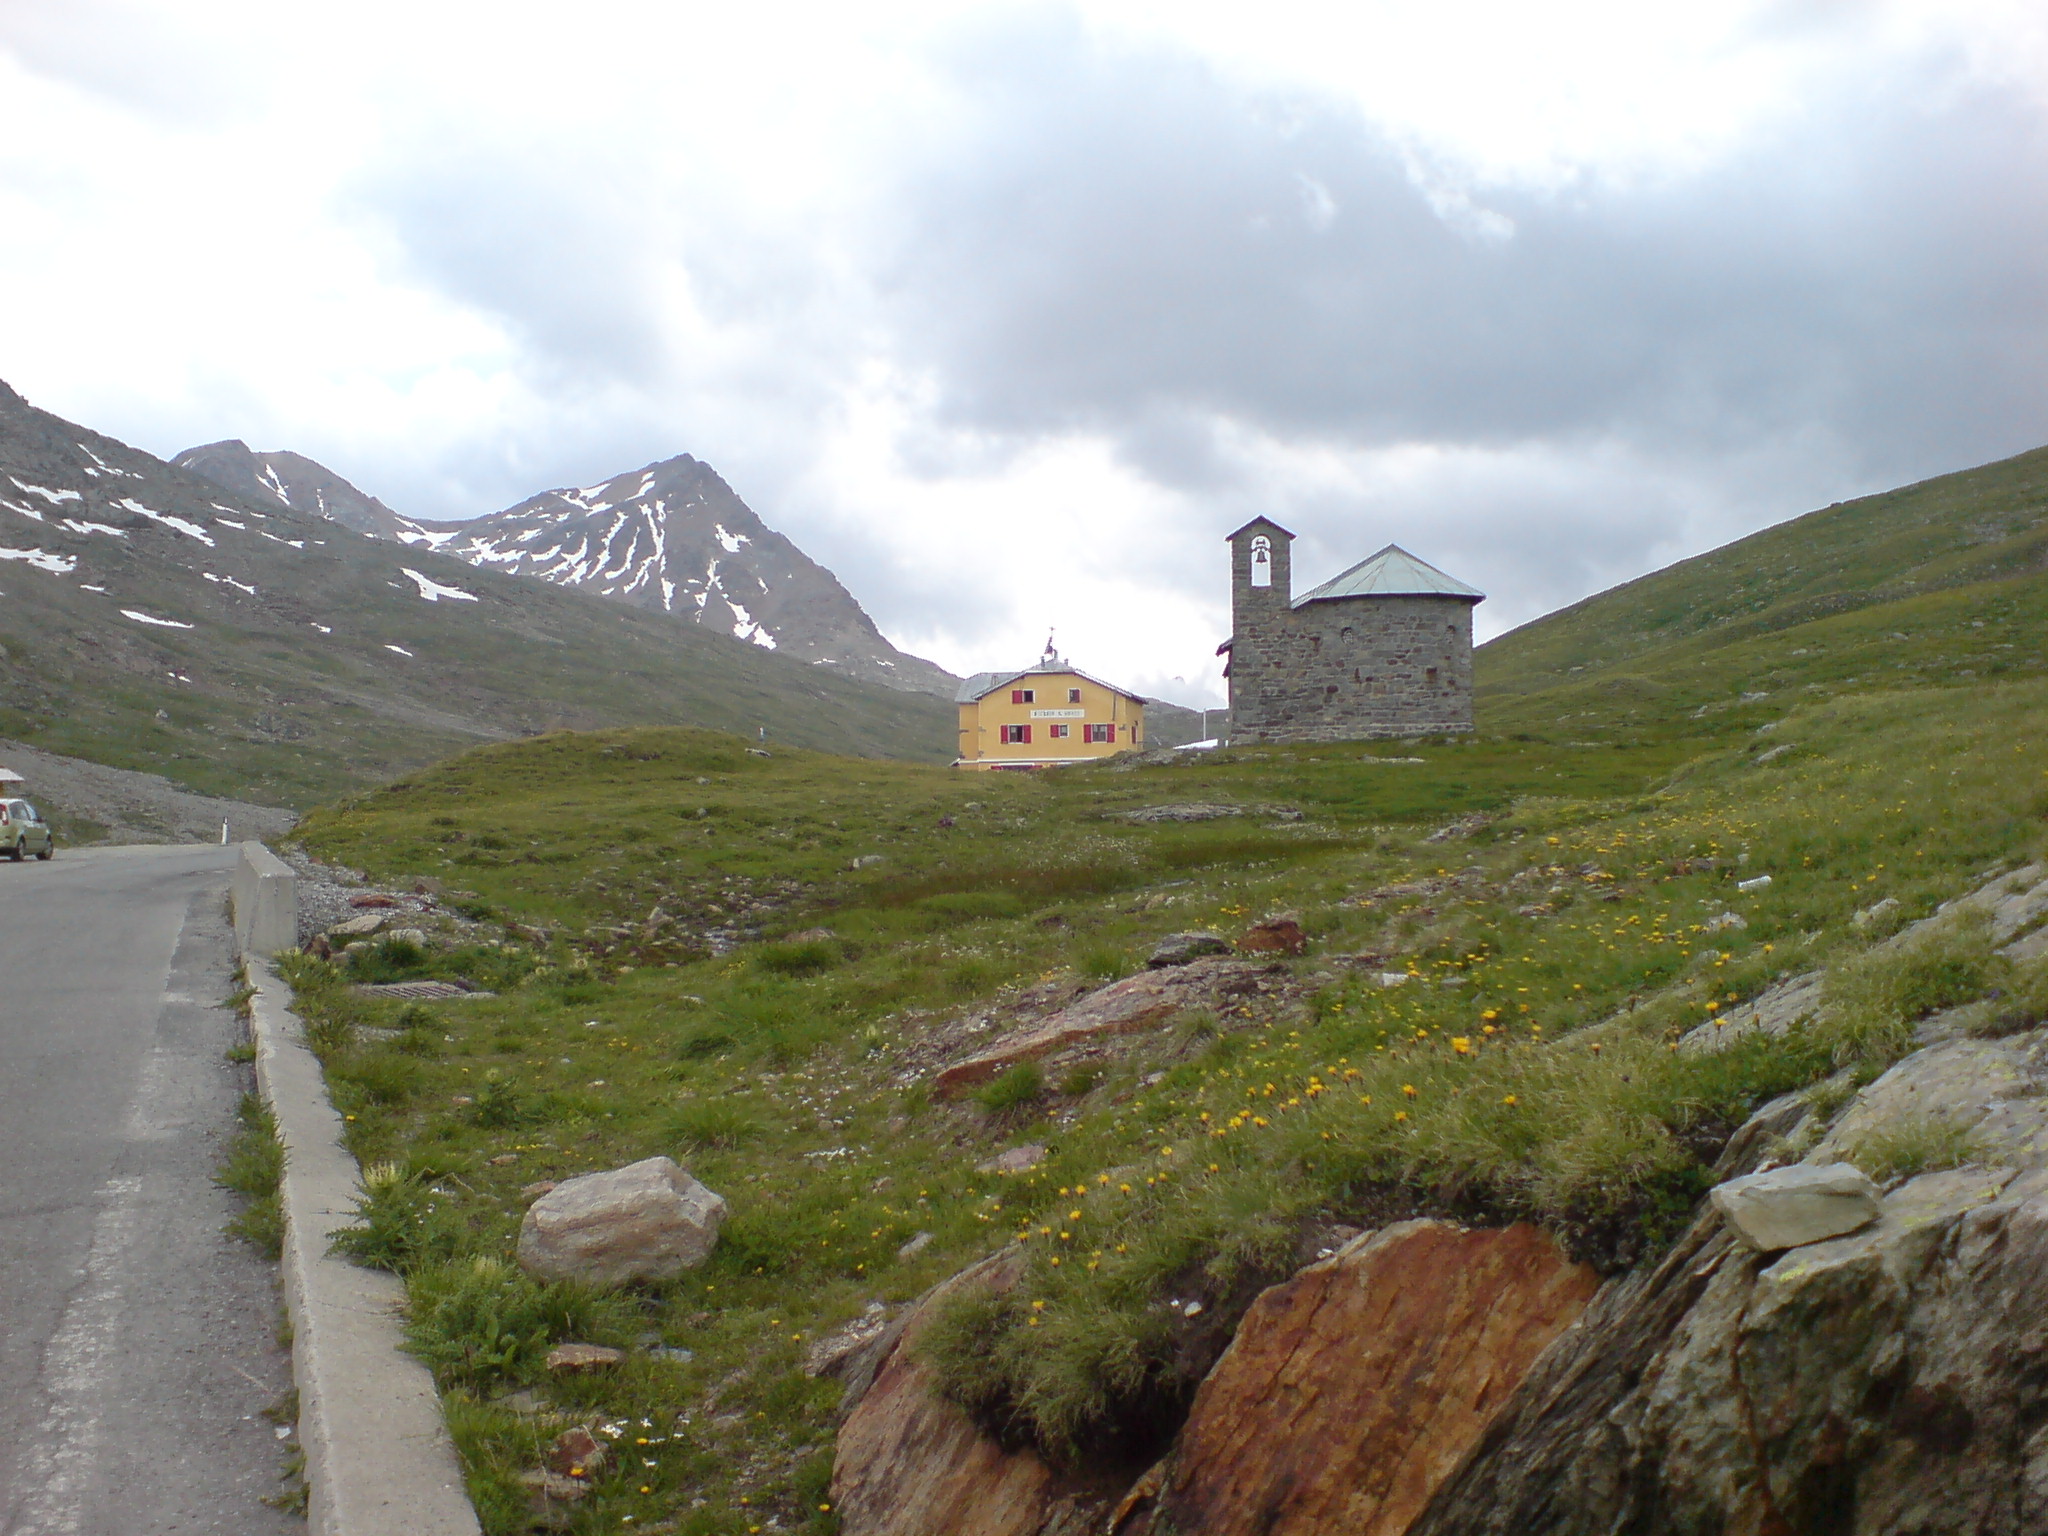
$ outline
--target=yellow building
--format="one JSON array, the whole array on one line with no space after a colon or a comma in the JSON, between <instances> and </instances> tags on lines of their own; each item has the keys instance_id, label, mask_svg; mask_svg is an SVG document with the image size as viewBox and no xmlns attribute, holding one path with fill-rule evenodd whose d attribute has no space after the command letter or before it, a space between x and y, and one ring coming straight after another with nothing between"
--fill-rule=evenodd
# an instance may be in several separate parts
<instances>
[{"instance_id":1,"label":"yellow building","mask_svg":"<svg viewBox=\"0 0 2048 1536\"><path fill-rule=\"evenodd\" d=\"M978 769L1031 769L1088 761L1144 746L1144 699L1081 672L1049 652L1035 667L1015 673L979 673L965 680L955 695L959 710L959 754L953 766Z\"/></svg>"}]
</instances>

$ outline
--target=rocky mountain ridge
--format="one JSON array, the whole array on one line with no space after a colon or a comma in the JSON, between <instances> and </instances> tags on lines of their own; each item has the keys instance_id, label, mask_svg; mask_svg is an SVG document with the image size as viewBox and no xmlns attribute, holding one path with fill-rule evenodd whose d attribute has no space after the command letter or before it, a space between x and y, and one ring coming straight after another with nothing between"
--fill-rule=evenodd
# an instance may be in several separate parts
<instances>
[{"instance_id":1,"label":"rocky mountain ridge","mask_svg":"<svg viewBox=\"0 0 2048 1536\"><path fill-rule=\"evenodd\" d=\"M232 439L183 450L169 461L174 467L191 471L264 506L274 501L277 505L332 520L359 533L381 538L397 538L413 525L390 508L318 462L289 451L255 452L241 441Z\"/></svg>"},{"instance_id":2,"label":"rocky mountain ridge","mask_svg":"<svg viewBox=\"0 0 2048 1536\"><path fill-rule=\"evenodd\" d=\"M277 472L258 492L238 491L41 410L0 384L0 732L46 751L165 774L188 789L275 804L305 804L478 743L556 729L670 721L858 752L949 757L952 746L951 710L934 699L862 683L662 613L634 610L573 589L515 578L350 529L334 484L222 451L208 461ZM326 511L300 511L293 495L324 496Z\"/></svg>"},{"instance_id":3,"label":"rocky mountain ridge","mask_svg":"<svg viewBox=\"0 0 2048 1536\"><path fill-rule=\"evenodd\" d=\"M456 523L405 518L319 463L292 452L256 452L233 440L185 450L172 461L243 495L334 520L361 533L434 550L480 568L546 581L686 620L692 624L873 684L950 699L958 680L934 664L896 649L836 576L764 522L711 467L685 453L588 486L551 489L495 514Z\"/></svg>"}]
</instances>

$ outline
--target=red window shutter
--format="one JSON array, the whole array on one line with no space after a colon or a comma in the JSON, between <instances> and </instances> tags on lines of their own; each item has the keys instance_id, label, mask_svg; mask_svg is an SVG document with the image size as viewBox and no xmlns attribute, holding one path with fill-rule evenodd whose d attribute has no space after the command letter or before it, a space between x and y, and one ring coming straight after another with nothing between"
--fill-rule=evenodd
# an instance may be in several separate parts
<instances>
[{"instance_id":1,"label":"red window shutter","mask_svg":"<svg viewBox=\"0 0 2048 1536\"><path fill-rule=\"evenodd\" d=\"M1027 724L1021 727L1021 739L1024 744L1030 744L1032 735L1031 726Z\"/></svg>"},{"instance_id":2,"label":"red window shutter","mask_svg":"<svg viewBox=\"0 0 2048 1536\"><path fill-rule=\"evenodd\" d=\"M1024 703L1024 692L1020 689L1013 689L1011 697L1013 705Z\"/></svg>"},{"instance_id":3,"label":"red window shutter","mask_svg":"<svg viewBox=\"0 0 2048 1536\"><path fill-rule=\"evenodd\" d=\"M1114 744L1116 727L1112 724L1104 727L1104 741L1110 744Z\"/></svg>"}]
</instances>

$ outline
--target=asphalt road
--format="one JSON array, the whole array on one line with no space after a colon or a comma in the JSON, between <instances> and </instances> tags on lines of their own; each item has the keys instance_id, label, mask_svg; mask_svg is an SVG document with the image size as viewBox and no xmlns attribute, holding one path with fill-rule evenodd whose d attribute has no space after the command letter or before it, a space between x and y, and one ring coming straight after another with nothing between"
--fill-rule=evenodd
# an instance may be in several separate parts
<instances>
[{"instance_id":1,"label":"asphalt road","mask_svg":"<svg viewBox=\"0 0 2048 1536\"><path fill-rule=\"evenodd\" d=\"M222 1230L238 1200L211 1183L253 1075L225 1058L242 1029L221 1002L232 990L233 952L224 906L234 849L191 845L60 851L53 862L0 863L0 1534L18 1536L167 1536L171 1533L302 1534L304 1523L260 1502L279 1491L289 1445L260 1413L290 1387L272 1266Z\"/></svg>"}]
</instances>

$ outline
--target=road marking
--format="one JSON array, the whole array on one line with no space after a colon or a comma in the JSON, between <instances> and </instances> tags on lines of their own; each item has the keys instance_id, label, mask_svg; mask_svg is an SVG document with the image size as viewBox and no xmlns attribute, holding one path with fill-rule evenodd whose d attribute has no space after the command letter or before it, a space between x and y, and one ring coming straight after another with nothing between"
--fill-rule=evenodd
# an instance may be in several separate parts
<instances>
[{"instance_id":1,"label":"road marking","mask_svg":"<svg viewBox=\"0 0 2048 1536\"><path fill-rule=\"evenodd\" d=\"M84 1536L84 1499L106 1434L99 1412L122 1350L122 1319L130 1305L130 1282L143 1271L139 1249L145 1224L142 1178L129 1176L112 1179L98 1193L105 1206L97 1217L83 1284L70 1300L46 1351L41 1385L46 1407L20 1479L27 1492L13 1527L14 1536Z\"/></svg>"}]
</instances>

